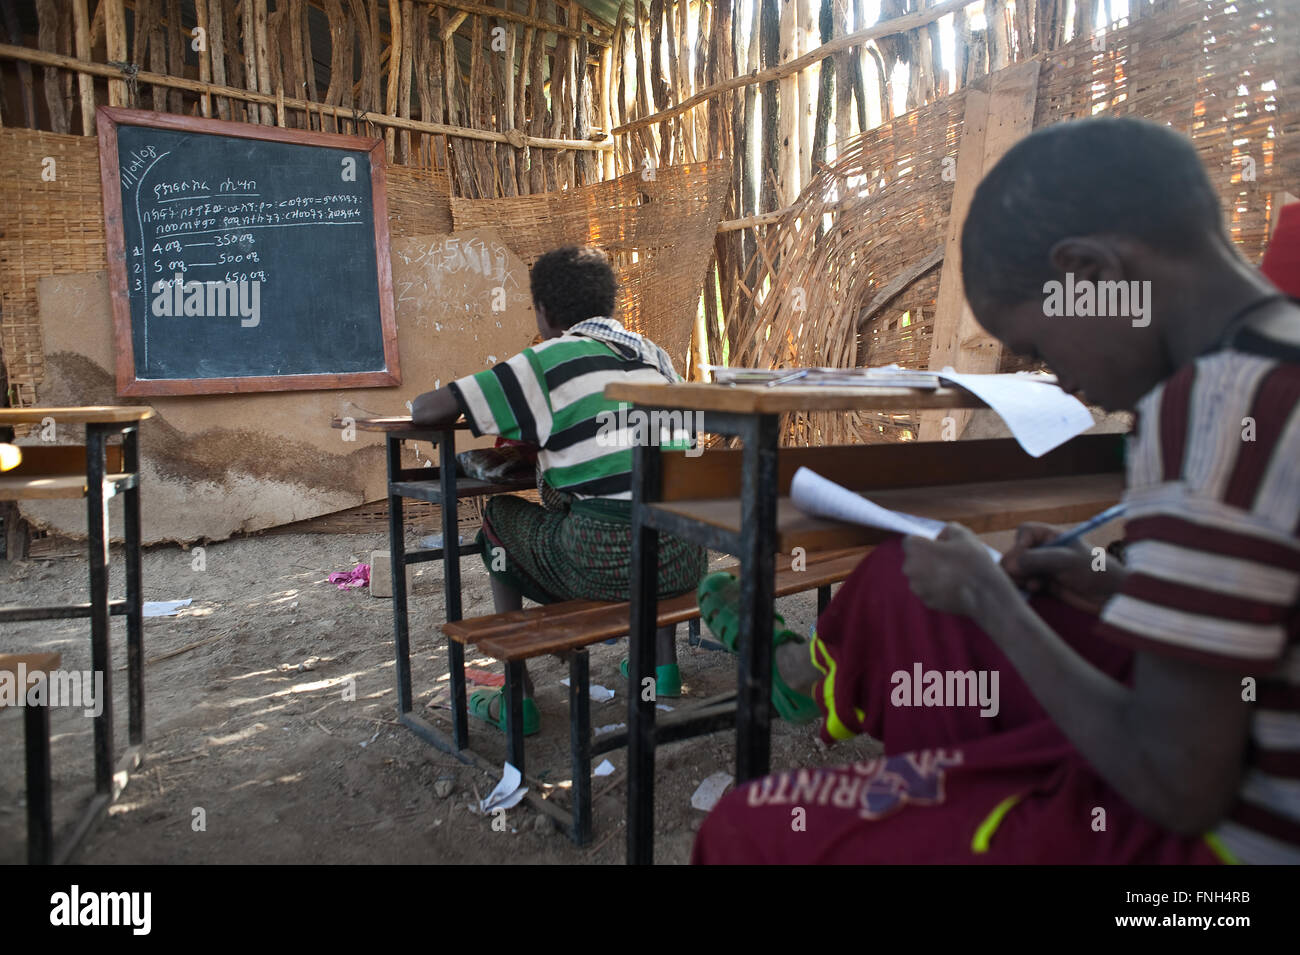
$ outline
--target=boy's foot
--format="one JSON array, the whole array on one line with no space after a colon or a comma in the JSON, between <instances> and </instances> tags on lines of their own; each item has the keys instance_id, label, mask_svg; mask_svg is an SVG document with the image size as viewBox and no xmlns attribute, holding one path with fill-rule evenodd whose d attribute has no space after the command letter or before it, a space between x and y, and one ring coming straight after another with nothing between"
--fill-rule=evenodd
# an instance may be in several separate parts
<instances>
[{"instance_id":1,"label":"boy's foot","mask_svg":"<svg viewBox=\"0 0 1300 955\"><path fill-rule=\"evenodd\" d=\"M738 652L739 628L738 606L740 589L738 580L731 573L717 572L705 577L699 586L697 596L703 621L716 638L733 653ZM813 699L788 686L773 660L771 701L780 716L790 722L798 724L810 722L820 715ZM775 621L773 639L774 649L791 642L802 643L800 636L784 628L784 619L779 615L774 614Z\"/></svg>"},{"instance_id":2,"label":"boy's foot","mask_svg":"<svg viewBox=\"0 0 1300 955\"><path fill-rule=\"evenodd\" d=\"M678 663L656 666L656 698L663 697L680 697L682 686ZM629 679L629 660L625 658L620 663L620 671L624 679Z\"/></svg>"},{"instance_id":3,"label":"boy's foot","mask_svg":"<svg viewBox=\"0 0 1300 955\"><path fill-rule=\"evenodd\" d=\"M493 725L505 733L506 727L504 700L504 689L490 690L479 689L471 694L468 708L471 715ZM525 737L540 733L540 713L532 697L523 697L523 724Z\"/></svg>"}]
</instances>

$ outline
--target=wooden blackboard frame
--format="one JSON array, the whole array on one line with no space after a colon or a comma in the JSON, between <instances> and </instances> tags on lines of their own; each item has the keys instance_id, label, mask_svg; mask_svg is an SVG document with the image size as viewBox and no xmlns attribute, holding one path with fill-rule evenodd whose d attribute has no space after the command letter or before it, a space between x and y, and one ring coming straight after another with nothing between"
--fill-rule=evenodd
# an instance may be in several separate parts
<instances>
[{"instance_id":1,"label":"wooden blackboard frame","mask_svg":"<svg viewBox=\"0 0 1300 955\"><path fill-rule=\"evenodd\" d=\"M225 394L393 386L401 384L392 284L386 186L386 154L383 140L371 138L258 125L100 105L96 112L101 181L106 231L108 268L115 337L117 394L124 396ZM119 124L365 152L369 153L380 313L385 368L377 371L270 376L181 379L139 379L136 374L122 205L117 130Z\"/></svg>"}]
</instances>

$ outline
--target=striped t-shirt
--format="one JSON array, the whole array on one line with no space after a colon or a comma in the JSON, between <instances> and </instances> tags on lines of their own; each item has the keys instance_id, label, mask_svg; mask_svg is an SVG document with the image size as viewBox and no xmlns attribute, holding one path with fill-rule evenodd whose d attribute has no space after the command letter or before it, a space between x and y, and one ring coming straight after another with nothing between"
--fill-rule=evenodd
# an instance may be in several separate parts
<instances>
[{"instance_id":1,"label":"striped t-shirt","mask_svg":"<svg viewBox=\"0 0 1300 955\"><path fill-rule=\"evenodd\" d=\"M648 423L640 423L641 412L604 397L604 389L610 382L663 383L667 380L657 368L619 353L601 341L568 333L529 348L496 366L452 383L451 388L474 434L494 434L540 446L539 463L548 485L580 498L594 497L631 500L632 442L647 439ZM655 433L649 440L665 448L686 447L686 443Z\"/></svg>"},{"instance_id":2,"label":"striped t-shirt","mask_svg":"<svg viewBox=\"0 0 1300 955\"><path fill-rule=\"evenodd\" d=\"M1230 350L1215 352L1186 367L1144 397L1138 405L1138 429L1129 447L1125 563L1131 574L1102 611L1100 632L1143 651L1180 656L1256 678L1257 694L1245 771L1237 802L1213 835L1238 861L1262 863L1300 862L1300 643L1297 638L1300 567L1300 349L1245 332Z\"/></svg>"}]
</instances>

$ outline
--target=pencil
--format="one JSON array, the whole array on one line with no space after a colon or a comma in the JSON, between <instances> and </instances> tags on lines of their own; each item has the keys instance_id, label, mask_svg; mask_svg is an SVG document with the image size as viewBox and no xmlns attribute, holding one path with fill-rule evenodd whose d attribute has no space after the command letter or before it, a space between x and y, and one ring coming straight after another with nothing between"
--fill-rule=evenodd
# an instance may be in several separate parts
<instances>
[{"instance_id":1,"label":"pencil","mask_svg":"<svg viewBox=\"0 0 1300 955\"><path fill-rule=\"evenodd\" d=\"M1127 506L1122 502L1104 510L1093 517L1040 546L1049 547L1068 545L1078 540L1091 531L1124 514Z\"/></svg>"}]
</instances>

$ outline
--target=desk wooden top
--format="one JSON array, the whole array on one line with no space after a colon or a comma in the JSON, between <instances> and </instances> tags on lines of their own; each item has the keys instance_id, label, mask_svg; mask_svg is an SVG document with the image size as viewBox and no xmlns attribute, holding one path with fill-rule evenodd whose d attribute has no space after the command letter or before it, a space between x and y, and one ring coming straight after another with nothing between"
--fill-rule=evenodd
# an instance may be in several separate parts
<instances>
[{"instance_id":1,"label":"desk wooden top","mask_svg":"<svg viewBox=\"0 0 1300 955\"><path fill-rule=\"evenodd\" d=\"M882 411L975 408L987 407L983 402L963 389L944 387L932 390L895 387L843 387L739 385L728 385L700 382L686 382L673 384L610 383L606 388L604 397L644 406L748 414L772 414L802 411Z\"/></svg>"},{"instance_id":2,"label":"desk wooden top","mask_svg":"<svg viewBox=\"0 0 1300 955\"><path fill-rule=\"evenodd\" d=\"M53 418L59 424L124 423L143 420L153 416L153 408L144 405L130 406L39 407L27 408L0 408L0 425L27 424L39 424L47 417Z\"/></svg>"},{"instance_id":3,"label":"desk wooden top","mask_svg":"<svg viewBox=\"0 0 1300 955\"><path fill-rule=\"evenodd\" d=\"M432 427L415 425L411 416L384 416L371 418L351 417L351 421L344 417L336 417L332 419L332 427L342 429L352 425L358 430L384 433L407 432L418 432L422 433L446 430L469 430L469 424L462 419L449 426Z\"/></svg>"}]
</instances>

